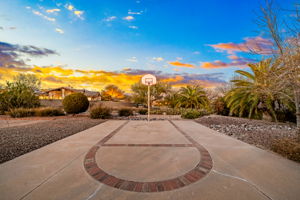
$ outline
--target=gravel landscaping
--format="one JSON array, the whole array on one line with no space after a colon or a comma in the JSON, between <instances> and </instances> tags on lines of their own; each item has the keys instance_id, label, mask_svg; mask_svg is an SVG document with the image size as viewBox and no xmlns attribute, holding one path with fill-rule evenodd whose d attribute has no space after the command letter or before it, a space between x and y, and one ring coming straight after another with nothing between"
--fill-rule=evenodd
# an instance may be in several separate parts
<instances>
[{"instance_id":1,"label":"gravel landscaping","mask_svg":"<svg viewBox=\"0 0 300 200\"><path fill-rule=\"evenodd\" d=\"M92 119L85 117L78 117L76 118L59 118L55 119L28 125L10 127L8 128L0 128L0 163L7 161L24 154L61 139L97 125L105 121L104 120L96 119Z\"/></svg>"},{"instance_id":2,"label":"gravel landscaping","mask_svg":"<svg viewBox=\"0 0 300 200\"><path fill-rule=\"evenodd\" d=\"M259 120L253 120L242 118L224 116L214 115L206 116L196 120L196 121L201 124L219 132L256 146L263 149L270 149L274 139L289 138L296 138L296 125L291 123L276 123L267 121Z\"/></svg>"}]
</instances>

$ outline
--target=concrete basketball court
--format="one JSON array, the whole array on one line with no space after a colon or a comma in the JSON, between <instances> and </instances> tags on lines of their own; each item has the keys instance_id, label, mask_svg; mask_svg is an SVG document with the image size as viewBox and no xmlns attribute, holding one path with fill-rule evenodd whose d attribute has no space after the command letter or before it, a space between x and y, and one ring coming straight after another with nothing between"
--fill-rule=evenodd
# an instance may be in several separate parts
<instances>
[{"instance_id":1,"label":"concrete basketball court","mask_svg":"<svg viewBox=\"0 0 300 200\"><path fill-rule=\"evenodd\" d=\"M300 165L279 156L218 133L195 122L187 120L159 121L135 121L111 120L41 148L0 165L0 200L7 200L33 199L38 200L97 200L140 200L144 199L197 200L216 200L233 199L242 200L279 199L300 199Z\"/></svg>"}]
</instances>

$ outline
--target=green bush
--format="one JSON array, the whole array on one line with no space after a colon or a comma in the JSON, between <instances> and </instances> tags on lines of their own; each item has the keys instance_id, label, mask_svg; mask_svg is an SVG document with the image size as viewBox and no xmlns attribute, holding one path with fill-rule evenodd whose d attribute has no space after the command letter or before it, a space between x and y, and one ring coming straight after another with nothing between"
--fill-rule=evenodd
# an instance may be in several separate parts
<instances>
[{"instance_id":1,"label":"green bush","mask_svg":"<svg viewBox=\"0 0 300 200\"><path fill-rule=\"evenodd\" d=\"M216 114L226 116L228 116L230 112L230 109L228 108L226 103L224 97L220 97L218 98L213 102L212 106Z\"/></svg>"},{"instance_id":2,"label":"green bush","mask_svg":"<svg viewBox=\"0 0 300 200\"><path fill-rule=\"evenodd\" d=\"M283 122L292 122L296 123L296 117L295 112L293 112L289 110L278 110L280 111L276 111L276 116L278 121Z\"/></svg>"},{"instance_id":3,"label":"green bush","mask_svg":"<svg viewBox=\"0 0 300 200\"><path fill-rule=\"evenodd\" d=\"M64 113L61 109L53 108L17 108L15 109L11 109L8 113L11 117L18 118L25 117L40 116L38 117L51 116L60 116L64 115Z\"/></svg>"},{"instance_id":4,"label":"green bush","mask_svg":"<svg viewBox=\"0 0 300 200\"><path fill-rule=\"evenodd\" d=\"M89 103L88 99L84 94L80 93L73 93L75 94L71 94L65 97L62 103L63 103L63 107L66 113L71 114L77 114L83 112L84 112L88 109L89 105Z\"/></svg>"},{"instance_id":5,"label":"green bush","mask_svg":"<svg viewBox=\"0 0 300 200\"><path fill-rule=\"evenodd\" d=\"M187 119L193 119L198 118L202 115L201 114L199 111L193 109L189 109L184 111L183 111L181 115L182 118Z\"/></svg>"},{"instance_id":6,"label":"green bush","mask_svg":"<svg viewBox=\"0 0 300 200\"><path fill-rule=\"evenodd\" d=\"M152 109L154 110L150 110L151 115L152 114L161 115L165 113L165 111L160 109Z\"/></svg>"},{"instance_id":7,"label":"green bush","mask_svg":"<svg viewBox=\"0 0 300 200\"><path fill-rule=\"evenodd\" d=\"M165 108L163 109L153 109L151 110L151 114L155 114L160 115L164 114L171 115L180 115L188 109L180 108ZM141 109L137 111L140 112L138 113L143 115L147 114L147 109ZM203 115L205 114L204 112Z\"/></svg>"},{"instance_id":8,"label":"green bush","mask_svg":"<svg viewBox=\"0 0 300 200\"><path fill-rule=\"evenodd\" d=\"M93 119L105 119L110 118L111 114L111 109L107 107L103 107L102 105L100 105L93 107L90 111L90 117Z\"/></svg>"},{"instance_id":9,"label":"green bush","mask_svg":"<svg viewBox=\"0 0 300 200\"><path fill-rule=\"evenodd\" d=\"M119 116L132 116L133 114L133 110L132 109L124 108L122 109L120 109L119 112Z\"/></svg>"},{"instance_id":10,"label":"green bush","mask_svg":"<svg viewBox=\"0 0 300 200\"><path fill-rule=\"evenodd\" d=\"M22 108L17 108L15 109L11 109L8 113L11 117L15 118L30 117L34 116L35 115L35 111L34 109Z\"/></svg>"},{"instance_id":11,"label":"green bush","mask_svg":"<svg viewBox=\"0 0 300 200\"><path fill-rule=\"evenodd\" d=\"M38 116L42 116L40 117L47 116L63 116L64 114L63 110L56 108L41 108L39 109L35 109L35 115Z\"/></svg>"},{"instance_id":12,"label":"green bush","mask_svg":"<svg viewBox=\"0 0 300 200\"><path fill-rule=\"evenodd\" d=\"M165 109L167 110L165 111L167 115L181 115L181 113L182 113L184 109L179 109L171 108L167 108L169 109Z\"/></svg>"},{"instance_id":13,"label":"green bush","mask_svg":"<svg viewBox=\"0 0 300 200\"><path fill-rule=\"evenodd\" d=\"M0 93L0 115L6 114L4 113L9 110L8 109L8 108L6 104L5 103L5 98L3 94L4 93Z\"/></svg>"},{"instance_id":14,"label":"green bush","mask_svg":"<svg viewBox=\"0 0 300 200\"><path fill-rule=\"evenodd\" d=\"M148 111L146 110L148 109L140 109L139 108L138 113L142 115L146 115Z\"/></svg>"},{"instance_id":15,"label":"green bush","mask_svg":"<svg viewBox=\"0 0 300 200\"><path fill-rule=\"evenodd\" d=\"M14 83L7 82L7 83L3 90L0 94L0 113L2 114L12 109L19 108L32 108L40 106L40 102L38 96L35 95L33 89L26 85L26 84L19 82L12 82Z\"/></svg>"},{"instance_id":16,"label":"green bush","mask_svg":"<svg viewBox=\"0 0 300 200\"><path fill-rule=\"evenodd\" d=\"M285 157L289 158L288 159L300 162L300 142L298 142L295 140L286 138L284 139L278 139L273 141L271 148L273 151L278 153Z\"/></svg>"}]
</instances>

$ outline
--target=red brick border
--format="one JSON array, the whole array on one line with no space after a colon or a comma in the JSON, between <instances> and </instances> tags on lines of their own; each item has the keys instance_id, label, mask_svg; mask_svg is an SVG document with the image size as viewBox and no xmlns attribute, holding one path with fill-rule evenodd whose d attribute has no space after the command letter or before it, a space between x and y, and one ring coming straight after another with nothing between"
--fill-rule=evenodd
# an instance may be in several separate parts
<instances>
[{"instance_id":1,"label":"red brick border","mask_svg":"<svg viewBox=\"0 0 300 200\"><path fill-rule=\"evenodd\" d=\"M194 145L192 144L104 144L100 146L118 147L194 147Z\"/></svg>"},{"instance_id":2,"label":"red brick border","mask_svg":"<svg viewBox=\"0 0 300 200\"><path fill-rule=\"evenodd\" d=\"M173 126L189 140L192 144L104 144L126 125L130 121L127 121L119 127L104 138L91 148L85 157L84 162L84 166L89 175L98 181L109 186L119 189L136 192L159 192L168 191L184 187L193 183L199 180L209 173L213 165L212 160L208 151L194 140L171 121L169 121ZM182 147L192 147L197 148L201 156L201 159L195 168L184 174L175 178L171 179L153 182L143 182L133 181L121 179L109 174L104 171L97 165L95 157L97 151L101 146L120 147Z\"/></svg>"}]
</instances>

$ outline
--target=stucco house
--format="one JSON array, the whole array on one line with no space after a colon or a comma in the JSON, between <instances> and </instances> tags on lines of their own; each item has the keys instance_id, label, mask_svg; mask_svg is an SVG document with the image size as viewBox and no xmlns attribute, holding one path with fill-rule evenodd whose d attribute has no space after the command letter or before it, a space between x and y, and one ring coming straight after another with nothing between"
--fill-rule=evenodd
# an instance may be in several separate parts
<instances>
[{"instance_id":1,"label":"stucco house","mask_svg":"<svg viewBox=\"0 0 300 200\"><path fill-rule=\"evenodd\" d=\"M69 87L58 87L60 88L56 88L43 91L38 94L41 99L64 99L67 95L75 93L81 93L85 94L88 98L90 100L101 100L101 97L99 92L86 90L87 89L77 89Z\"/></svg>"}]
</instances>

